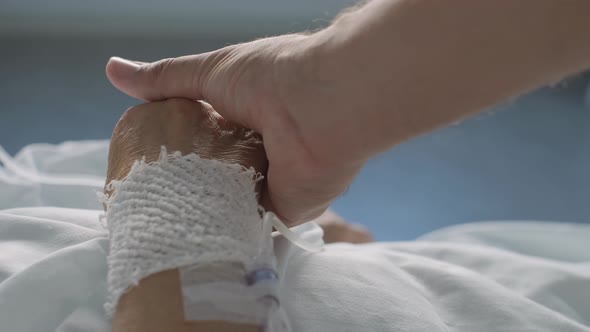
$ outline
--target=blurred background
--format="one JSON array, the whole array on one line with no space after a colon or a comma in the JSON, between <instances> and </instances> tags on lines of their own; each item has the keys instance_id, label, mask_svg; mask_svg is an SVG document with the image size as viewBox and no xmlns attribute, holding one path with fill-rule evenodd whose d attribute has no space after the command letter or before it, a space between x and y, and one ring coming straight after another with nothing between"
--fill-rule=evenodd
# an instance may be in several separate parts
<instances>
[{"instance_id":1,"label":"blurred background","mask_svg":"<svg viewBox=\"0 0 590 332\"><path fill-rule=\"evenodd\" d=\"M355 2L348 0L307 0L291 1L269 0L224 1L206 0L118 0L88 1L70 0L35 1L1 0L0 8L0 145L12 155L27 144L40 142L57 143L68 140L107 139L122 111L138 102L114 89L105 78L104 65L110 56L120 56L136 60L148 61L211 50L233 43L277 34L318 28L326 25L339 10ZM378 240L408 240L434 229L452 224L486 220L540 220L590 222L590 76L586 74L571 78L553 87L541 89L459 123L401 145L369 162L347 192L332 205L334 209L348 219L368 226Z\"/></svg>"}]
</instances>

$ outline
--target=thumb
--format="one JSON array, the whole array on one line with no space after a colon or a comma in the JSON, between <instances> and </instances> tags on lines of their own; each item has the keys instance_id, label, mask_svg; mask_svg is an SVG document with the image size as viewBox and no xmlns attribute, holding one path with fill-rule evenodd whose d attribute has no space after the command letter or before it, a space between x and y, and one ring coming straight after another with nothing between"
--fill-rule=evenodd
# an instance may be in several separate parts
<instances>
[{"instance_id":1,"label":"thumb","mask_svg":"<svg viewBox=\"0 0 590 332\"><path fill-rule=\"evenodd\" d=\"M175 97L181 97L195 100L203 98L199 84L202 81L201 76L202 73L201 66L207 54L201 54L160 60L152 63L146 63L128 60L118 57L114 57L110 58L106 66L106 74L111 83L118 89L131 96L139 99L151 101L165 99Z\"/></svg>"}]
</instances>

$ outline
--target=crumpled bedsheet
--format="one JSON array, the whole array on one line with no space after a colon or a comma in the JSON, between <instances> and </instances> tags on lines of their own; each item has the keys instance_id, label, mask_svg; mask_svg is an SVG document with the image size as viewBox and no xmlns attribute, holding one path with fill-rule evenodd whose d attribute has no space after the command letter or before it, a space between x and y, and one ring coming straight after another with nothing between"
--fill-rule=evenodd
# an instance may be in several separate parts
<instances>
[{"instance_id":1,"label":"crumpled bedsheet","mask_svg":"<svg viewBox=\"0 0 590 332\"><path fill-rule=\"evenodd\" d=\"M455 226L436 231L410 242L385 242L362 245L330 244L320 253L306 252L292 245L280 236L274 237L281 278L281 298L295 331L456 331L475 332L510 331L590 331L590 225L523 221L477 223ZM99 221L101 207L96 198L104 183L108 141L85 141L51 145L28 146L13 158L0 151L0 273L0 331L13 332L38 331L110 331L110 325L104 314L103 305L106 299L106 258L109 248L108 234ZM308 242L321 242L322 232L316 224L308 223L295 229Z\"/></svg>"}]
</instances>

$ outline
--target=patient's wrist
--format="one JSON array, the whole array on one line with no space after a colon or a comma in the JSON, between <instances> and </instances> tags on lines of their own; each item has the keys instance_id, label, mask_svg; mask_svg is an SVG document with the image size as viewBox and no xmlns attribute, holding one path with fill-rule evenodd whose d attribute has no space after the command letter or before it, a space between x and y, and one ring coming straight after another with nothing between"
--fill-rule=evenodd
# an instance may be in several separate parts
<instances>
[{"instance_id":1,"label":"patient's wrist","mask_svg":"<svg viewBox=\"0 0 590 332\"><path fill-rule=\"evenodd\" d=\"M107 200L107 220L111 236L111 252L109 258L109 281L110 303L106 308L112 311L122 293L141 279L158 272L195 264L206 267L213 264L223 267L230 281L233 277L229 271L238 271L230 267L243 267L256 255L261 237L261 220L254 188L258 175L252 170L247 171L238 165L229 165L217 161L202 159L195 155L182 156L178 154L174 156L163 155L157 163L150 164L142 162L136 164L125 180L111 184L114 193Z\"/></svg>"},{"instance_id":2,"label":"patient's wrist","mask_svg":"<svg viewBox=\"0 0 590 332\"><path fill-rule=\"evenodd\" d=\"M156 300L160 283L176 290L165 299L172 304L183 314L174 313L173 318L158 319L172 328L183 322L219 328L210 331L227 331L225 327L234 326L249 328L257 326L281 327L281 331L288 326L278 298L278 275L276 271L271 235L272 226L267 219L261 219L254 187L259 176L253 169L247 170L237 164L231 165L212 160L205 160L193 154L185 156L179 154L169 155L164 152L158 162L149 164L144 162L135 164L126 178L111 185L113 192L106 200L108 224L111 236L111 251L108 259L109 271L108 279L109 301L106 307L108 313L116 312L114 323L124 330L128 318L117 318L121 313L130 319L139 331L146 324L138 322L137 315L145 317L158 306L153 303L142 303L144 296L150 301ZM128 295L123 296L125 308L119 308L119 299L128 290Z\"/></svg>"}]
</instances>

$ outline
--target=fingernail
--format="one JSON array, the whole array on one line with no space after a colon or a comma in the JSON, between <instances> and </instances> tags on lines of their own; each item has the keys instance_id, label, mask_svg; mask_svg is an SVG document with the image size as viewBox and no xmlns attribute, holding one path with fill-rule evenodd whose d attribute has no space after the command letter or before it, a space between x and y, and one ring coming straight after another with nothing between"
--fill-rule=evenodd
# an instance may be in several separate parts
<instances>
[{"instance_id":1,"label":"fingernail","mask_svg":"<svg viewBox=\"0 0 590 332\"><path fill-rule=\"evenodd\" d=\"M108 62L109 67L110 66L115 66L114 68L117 73L121 75L129 75L135 73L140 67L141 66L137 63L120 57L111 57Z\"/></svg>"}]
</instances>

